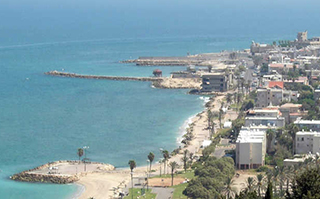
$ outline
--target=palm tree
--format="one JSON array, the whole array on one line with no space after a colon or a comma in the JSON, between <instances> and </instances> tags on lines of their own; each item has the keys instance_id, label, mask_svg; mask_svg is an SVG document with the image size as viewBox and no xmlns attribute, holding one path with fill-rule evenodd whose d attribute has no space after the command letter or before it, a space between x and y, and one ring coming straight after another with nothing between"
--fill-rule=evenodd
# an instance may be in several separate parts
<instances>
[{"instance_id":1,"label":"palm tree","mask_svg":"<svg viewBox=\"0 0 320 199\"><path fill-rule=\"evenodd\" d=\"M163 159L164 163L164 174L166 174L166 165L168 160L170 156L168 151L166 150L164 150L162 151L164 160Z\"/></svg>"},{"instance_id":2,"label":"palm tree","mask_svg":"<svg viewBox=\"0 0 320 199\"><path fill-rule=\"evenodd\" d=\"M253 177L248 177L246 182L247 184L247 188L248 192L252 192L255 184L255 181Z\"/></svg>"},{"instance_id":3,"label":"palm tree","mask_svg":"<svg viewBox=\"0 0 320 199\"><path fill-rule=\"evenodd\" d=\"M237 101L237 92L235 92L233 93L233 97L234 99L233 100L235 104ZM237 109L236 108L236 110L237 110Z\"/></svg>"},{"instance_id":4,"label":"palm tree","mask_svg":"<svg viewBox=\"0 0 320 199\"><path fill-rule=\"evenodd\" d=\"M211 124L211 120L213 119L213 115L210 109L209 108L207 112L208 122L208 128L210 128Z\"/></svg>"},{"instance_id":5,"label":"palm tree","mask_svg":"<svg viewBox=\"0 0 320 199\"><path fill-rule=\"evenodd\" d=\"M222 127L222 119L223 111L221 107L219 110L219 122L220 130Z\"/></svg>"},{"instance_id":6,"label":"palm tree","mask_svg":"<svg viewBox=\"0 0 320 199\"><path fill-rule=\"evenodd\" d=\"M230 93L228 93L226 97L226 100L229 105L232 101L232 94Z\"/></svg>"},{"instance_id":7,"label":"palm tree","mask_svg":"<svg viewBox=\"0 0 320 199\"><path fill-rule=\"evenodd\" d=\"M189 153L189 158L192 164L194 157L194 153L190 152L192 153Z\"/></svg>"},{"instance_id":8,"label":"palm tree","mask_svg":"<svg viewBox=\"0 0 320 199\"><path fill-rule=\"evenodd\" d=\"M234 181L233 182L232 177L228 177L226 183L225 182L225 186L224 190L227 197L227 199L230 199L228 198L233 197L234 193L235 195L235 191L232 186L232 185Z\"/></svg>"},{"instance_id":9,"label":"palm tree","mask_svg":"<svg viewBox=\"0 0 320 199\"><path fill-rule=\"evenodd\" d=\"M79 163L80 165L80 160L81 158L84 154L84 150L82 148L78 148L77 153L77 154L79 157Z\"/></svg>"},{"instance_id":10,"label":"palm tree","mask_svg":"<svg viewBox=\"0 0 320 199\"><path fill-rule=\"evenodd\" d=\"M175 169L179 167L180 166L176 163L178 162L173 161L175 162L170 162L169 165L171 168L171 175L172 179L171 186L173 186L174 173Z\"/></svg>"},{"instance_id":11,"label":"palm tree","mask_svg":"<svg viewBox=\"0 0 320 199\"><path fill-rule=\"evenodd\" d=\"M136 162L133 160L129 160L128 164L129 164L131 172L131 182L132 186L131 193L133 199L133 171L135 167L136 169Z\"/></svg>"},{"instance_id":12,"label":"palm tree","mask_svg":"<svg viewBox=\"0 0 320 199\"><path fill-rule=\"evenodd\" d=\"M150 161L150 172L151 170L152 163L155 157L154 153L150 152L148 156L148 160Z\"/></svg>"},{"instance_id":13,"label":"palm tree","mask_svg":"<svg viewBox=\"0 0 320 199\"><path fill-rule=\"evenodd\" d=\"M293 123L291 123L288 127L288 133L291 135L293 143L292 150L293 156L295 153L295 142L296 134L299 130L299 128Z\"/></svg>"},{"instance_id":14,"label":"palm tree","mask_svg":"<svg viewBox=\"0 0 320 199\"><path fill-rule=\"evenodd\" d=\"M262 192L264 189L264 176L262 174L258 174L257 177L257 181L256 186L258 190L259 197L261 197Z\"/></svg>"},{"instance_id":15,"label":"palm tree","mask_svg":"<svg viewBox=\"0 0 320 199\"><path fill-rule=\"evenodd\" d=\"M183 157L181 159L182 163L183 161L183 165L185 172L186 172L188 165L188 159L189 161L188 155L189 151L186 149L185 151L184 149Z\"/></svg>"},{"instance_id":16,"label":"palm tree","mask_svg":"<svg viewBox=\"0 0 320 199\"><path fill-rule=\"evenodd\" d=\"M216 122L215 124L214 119L213 117L211 120L211 127L210 138L210 140L213 134L214 134Z\"/></svg>"}]
</instances>

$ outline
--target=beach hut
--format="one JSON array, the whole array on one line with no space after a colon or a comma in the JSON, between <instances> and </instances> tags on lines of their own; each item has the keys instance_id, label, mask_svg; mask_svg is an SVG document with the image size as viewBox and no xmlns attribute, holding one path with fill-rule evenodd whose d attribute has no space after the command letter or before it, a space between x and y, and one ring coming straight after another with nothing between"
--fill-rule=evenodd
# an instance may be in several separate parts
<instances>
[{"instance_id":1,"label":"beach hut","mask_svg":"<svg viewBox=\"0 0 320 199\"><path fill-rule=\"evenodd\" d=\"M153 71L153 75L156 77L162 77L162 71L158 69L156 69Z\"/></svg>"}]
</instances>

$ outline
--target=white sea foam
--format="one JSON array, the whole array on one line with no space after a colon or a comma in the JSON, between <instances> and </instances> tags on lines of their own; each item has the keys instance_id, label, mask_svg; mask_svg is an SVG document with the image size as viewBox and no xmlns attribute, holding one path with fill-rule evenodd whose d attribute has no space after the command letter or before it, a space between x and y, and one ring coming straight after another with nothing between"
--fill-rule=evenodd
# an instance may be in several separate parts
<instances>
[{"instance_id":1,"label":"white sea foam","mask_svg":"<svg viewBox=\"0 0 320 199\"><path fill-rule=\"evenodd\" d=\"M194 118L195 118L197 114L195 115L194 115L190 117L185 121L184 121L183 125L179 127L179 134L177 140L178 145L180 145L182 140L183 140L183 134L184 136L187 132L187 129L192 122Z\"/></svg>"},{"instance_id":2,"label":"white sea foam","mask_svg":"<svg viewBox=\"0 0 320 199\"><path fill-rule=\"evenodd\" d=\"M177 143L179 147L181 144L182 139L183 141L183 134L184 136L187 132L187 129L190 125L195 117L196 117L198 113L190 117L185 121L184 121L183 125L179 127L179 133L177 139ZM210 101L210 97L208 97L200 96L199 99L202 100L203 100L203 105L204 105Z\"/></svg>"},{"instance_id":3,"label":"white sea foam","mask_svg":"<svg viewBox=\"0 0 320 199\"><path fill-rule=\"evenodd\" d=\"M208 97L200 96L199 99L204 101L203 102L204 105L210 101L210 97Z\"/></svg>"}]
</instances>

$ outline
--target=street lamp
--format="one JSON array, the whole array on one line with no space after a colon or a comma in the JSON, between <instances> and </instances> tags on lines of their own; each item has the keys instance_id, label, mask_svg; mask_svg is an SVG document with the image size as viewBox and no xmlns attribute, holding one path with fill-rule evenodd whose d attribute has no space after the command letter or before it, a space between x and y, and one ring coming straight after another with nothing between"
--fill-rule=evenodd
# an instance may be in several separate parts
<instances>
[{"instance_id":1,"label":"street lamp","mask_svg":"<svg viewBox=\"0 0 320 199\"><path fill-rule=\"evenodd\" d=\"M85 146L83 147L85 154L84 162L85 170L83 171L86 171L86 161L87 160L86 156L87 158L86 154L86 150L89 149L89 146Z\"/></svg>"}]
</instances>

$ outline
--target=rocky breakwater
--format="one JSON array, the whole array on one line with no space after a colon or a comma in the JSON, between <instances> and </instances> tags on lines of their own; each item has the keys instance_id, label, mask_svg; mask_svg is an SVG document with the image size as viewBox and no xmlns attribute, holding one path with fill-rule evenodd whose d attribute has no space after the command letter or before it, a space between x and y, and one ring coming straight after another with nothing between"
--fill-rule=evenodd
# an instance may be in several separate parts
<instances>
[{"instance_id":1,"label":"rocky breakwater","mask_svg":"<svg viewBox=\"0 0 320 199\"><path fill-rule=\"evenodd\" d=\"M151 81L151 82L156 81L160 81L163 79L160 77L132 77L114 76L108 76L90 75L84 75L73 73L62 72L56 71L50 71L45 73L46 75L57 76L73 78L93 79L101 79L125 81Z\"/></svg>"},{"instance_id":2,"label":"rocky breakwater","mask_svg":"<svg viewBox=\"0 0 320 199\"><path fill-rule=\"evenodd\" d=\"M157 77L132 77L110 76L106 76L88 75L84 75L73 73L62 72L56 71L45 72L46 75L65 77L74 78L95 79L117 80L128 81L147 81L152 82L152 84L155 88L168 89L200 89L201 82L201 78L179 78Z\"/></svg>"},{"instance_id":3,"label":"rocky breakwater","mask_svg":"<svg viewBox=\"0 0 320 199\"><path fill-rule=\"evenodd\" d=\"M89 173L93 173L109 171L116 169L112 165L108 164L101 163L91 162L85 164L74 161L67 161L63 160L63 161L50 162L35 168L21 172L10 177L13 180L17 181L30 182L53 183L58 184L62 184L73 183L80 180L81 176L86 175ZM81 172L80 169L86 166L86 172Z\"/></svg>"}]
</instances>

